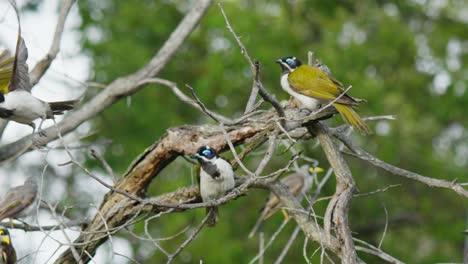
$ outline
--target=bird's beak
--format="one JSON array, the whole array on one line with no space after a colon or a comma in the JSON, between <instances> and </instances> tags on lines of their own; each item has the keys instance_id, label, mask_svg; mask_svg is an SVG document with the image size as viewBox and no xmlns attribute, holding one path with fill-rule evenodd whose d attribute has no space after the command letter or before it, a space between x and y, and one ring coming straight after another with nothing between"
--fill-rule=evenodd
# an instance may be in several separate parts
<instances>
[{"instance_id":1,"label":"bird's beak","mask_svg":"<svg viewBox=\"0 0 468 264\"><path fill-rule=\"evenodd\" d=\"M277 63L281 65L282 64L282 60L281 59L277 59L279 60L276 60L276 64Z\"/></svg>"},{"instance_id":2,"label":"bird's beak","mask_svg":"<svg viewBox=\"0 0 468 264\"><path fill-rule=\"evenodd\" d=\"M199 157L201 156L197 153L193 154L190 156L190 158L195 159L201 158Z\"/></svg>"}]
</instances>

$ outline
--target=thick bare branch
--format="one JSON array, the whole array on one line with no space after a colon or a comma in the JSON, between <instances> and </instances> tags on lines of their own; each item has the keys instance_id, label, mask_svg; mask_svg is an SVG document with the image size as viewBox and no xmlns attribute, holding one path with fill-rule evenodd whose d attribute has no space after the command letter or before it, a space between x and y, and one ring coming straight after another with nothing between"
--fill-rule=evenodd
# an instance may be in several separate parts
<instances>
[{"instance_id":1,"label":"thick bare branch","mask_svg":"<svg viewBox=\"0 0 468 264\"><path fill-rule=\"evenodd\" d=\"M358 260L348 221L348 213L351 200L356 189L354 180L347 164L333 141L326 125L321 122L317 122L308 127L310 133L315 134L317 137L326 155L329 162L335 173L337 182L336 187L336 191L327 208L324 223L325 228L332 223L336 227L335 231L342 245L342 263L358 263ZM327 233L331 232L330 227L324 229Z\"/></svg>"}]
</instances>

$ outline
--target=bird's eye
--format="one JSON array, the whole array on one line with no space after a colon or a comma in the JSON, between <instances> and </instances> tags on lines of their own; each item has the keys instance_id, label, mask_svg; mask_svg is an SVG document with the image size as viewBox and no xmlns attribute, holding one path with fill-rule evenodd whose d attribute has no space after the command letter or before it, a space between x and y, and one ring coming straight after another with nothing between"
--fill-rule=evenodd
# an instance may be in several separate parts
<instances>
[{"instance_id":1,"label":"bird's eye","mask_svg":"<svg viewBox=\"0 0 468 264\"><path fill-rule=\"evenodd\" d=\"M202 155L206 157L210 157L212 154L213 153L211 149L206 149L202 151Z\"/></svg>"}]
</instances>

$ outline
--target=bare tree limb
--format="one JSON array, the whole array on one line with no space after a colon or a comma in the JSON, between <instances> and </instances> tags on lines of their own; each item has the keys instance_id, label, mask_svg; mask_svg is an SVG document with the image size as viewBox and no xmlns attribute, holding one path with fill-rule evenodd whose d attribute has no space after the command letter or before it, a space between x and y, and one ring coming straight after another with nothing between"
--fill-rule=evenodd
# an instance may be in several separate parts
<instances>
[{"instance_id":1,"label":"bare tree limb","mask_svg":"<svg viewBox=\"0 0 468 264\"><path fill-rule=\"evenodd\" d=\"M333 223L336 228L335 231L339 240L343 243L342 248L342 263L358 263L358 260L348 221L348 213L351 200L356 189L354 180L348 166L342 157L340 152L333 141L326 125L321 122L317 122L308 127L310 133L315 134L317 137L327 158L335 172L337 184L336 185L336 191L327 208L324 223L326 227L329 223ZM330 229L325 228L326 232L329 233Z\"/></svg>"},{"instance_id":2,"label":"bare tree limb","mask_svg":"<svg viewBox=\"0 0 468 264\"><path fill-rule=\"evenodd\" d=\"M65 22L71 8L75 1L76 0L64 0L61 4L58 21L57 22L54 35L51 46L47 54L38 62L30 73L30 81L32 86L36 85L45 73L50 66L53 61L56 57L60 49L60 44L64 28Z\"/></svg>"},{"instance_id":3,"label":"bare tree limb","mask_svg":"<svg viewBox=\"0 0 468 264\"><path fill-rule=\"evenodd\" d=\"M373 165L391 173L397 175L417 181L425 184L431 187L436 187L443 188L451 190L455 192L459 195L463 197L468 198L468 191L460 184L456 182L456 179L452 182L439 179L430 178L392 165L385 162L373 156L351 141L350 138L344 135L338 131L335 131L334 136L344 143L353 153L344 152L344 153L355 157L373 164Z\"/></svg>"}]
</instances>

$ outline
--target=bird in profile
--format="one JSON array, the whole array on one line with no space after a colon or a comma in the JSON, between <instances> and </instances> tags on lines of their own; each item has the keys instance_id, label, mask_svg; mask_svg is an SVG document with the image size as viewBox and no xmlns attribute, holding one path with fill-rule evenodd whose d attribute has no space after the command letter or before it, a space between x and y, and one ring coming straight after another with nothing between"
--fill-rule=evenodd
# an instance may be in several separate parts
<instances>
[{"instance_id":1,"label":"bird in profile","mask_svg":"<svg viewBox=\"0 0 468 264\"><path fill-rule=\"evenodd\" d=\"M17 263L17 259L16 252L12 244L11 240L10 235L7 229L1 228L0 231L0 264L13 264Z\"/></svg>"},{"instance_id":2,"label":"bird in profile","mask_svg":"<svg viewBox=\"0 0 468 264\"><path fill-rule=\"evenodd\" d=\"M23 218L31 215L39 200L38 197L38 176L31 176L27 178L23 185L11 188L3 197L0 201L0 221L7 218L14 219L19 218Z\"/></svg>"},{"instance_id":3,"label":"bird in profile","mask_svg":"<svg viewBox=\"0 0 468 264\"><path fill-rule=\"evenodd\" d=\"M197 153L193 154L191 158L198 160L199 166L197 169L197 178L199 178L199 186L200 192L203 202L206 202L218 199L224 196L227 192L235 187L234 173L231 164L227 161L219 156L216 151L208 146L203 146L198 149ZM217 206L206 208L206 213L209 215L206 223L208 227L214 227L218 218L218 209Z\"/></svg>"},{"instance_id":4,"label":"bird in profile","mask_svg":"<svg viewBox=\"0 0 468 264\"><path fill-rule=\"evenodd\" d=\"M309 190L312 186L313 180L313 175L324 171L319 167L315 168L309 165L302 165L296 173L291 174L280 180L285 185L286 185L289 190L296 198L300 203L304 196ZM249 238L252 238L258 230L262 222L266 220L276 213L281 206L281 202L275 194L271 193L268 198L263 208L262 208L260 216L251 232L249 234ZM285 219L289 219L288 213L284 210L282 210Z\"/></svg>"},{"instance_id":5,"label":"bird in profile","mask_svg":"<svg viewBox=\"0 0 468 264\"><path fill-rule=\"evenodd\" d=\"M28 125L33 128L33 133L37 130L33 120L41 119L38 131L41 132L43 122L47 119L53 119L55 115L59 115L64 113L64 111L73 109L78 101L76 100L49 102L42 101L31 94L31 86L28 67L26 63L28 56L28 51L24 40L21 35L21 28L19 15L17 6L15 0L9 0L16 14L18 22L18 32L15 55L12 57L9 51L5 50L0 53L0 118L14 121L19 123Z\"/></svg>"},{"instance_id":6,"label":"bird in profile","mask_svg":"<svg viewBox=\"0 0 468 264\"><path fill-rule=\"evenodd\" d=\"M322 104L326 104L332 101L336 100L333 105L347 123L356 128L361 134L365 135L373 133L367 125L354 110L363 100L352 97L346 94L342 83L338 81L331 76L330 72L326 66L312 65L304 65L295 57L285 57L275 61L280 65L282 72L280 80L282 88L288 93L295 98L301 107L311 110L314 110Z\"/></svg>"}]
</instances>

